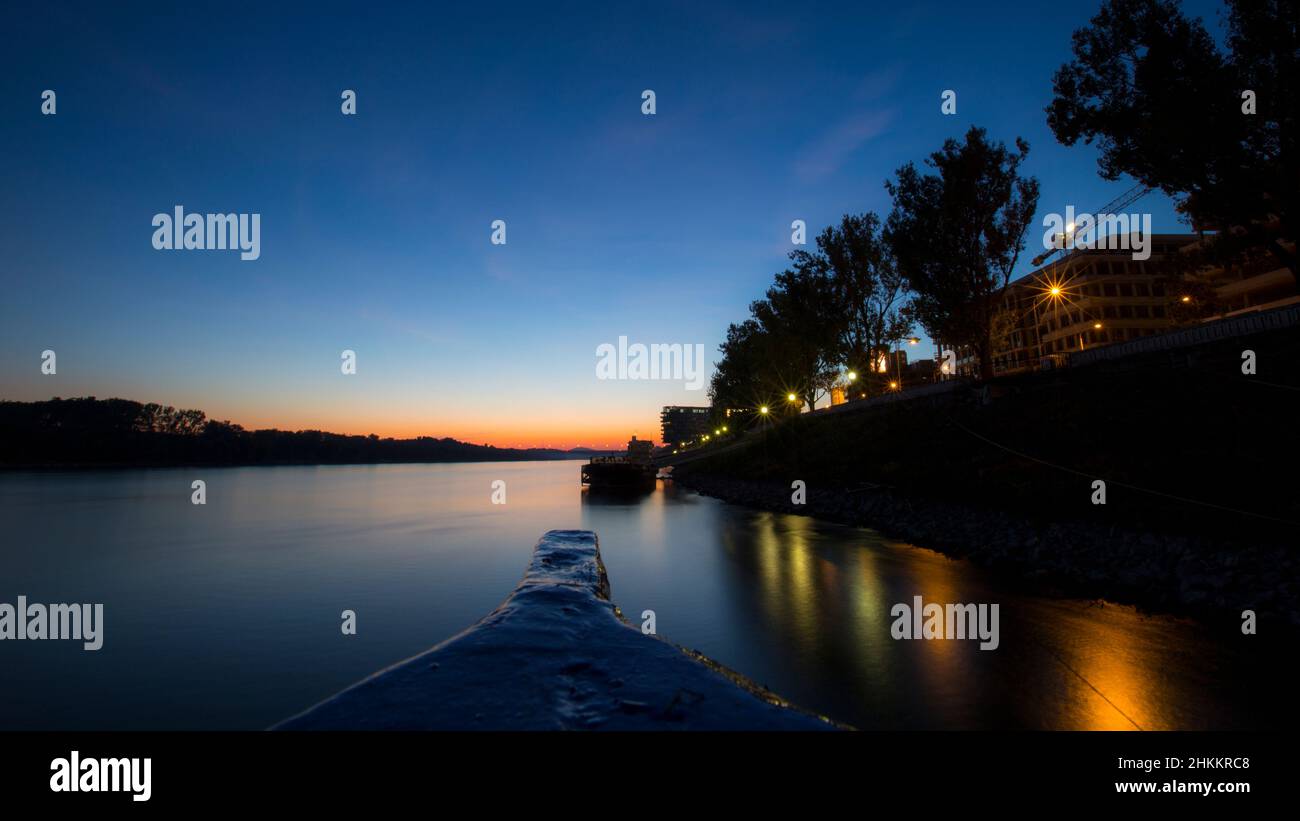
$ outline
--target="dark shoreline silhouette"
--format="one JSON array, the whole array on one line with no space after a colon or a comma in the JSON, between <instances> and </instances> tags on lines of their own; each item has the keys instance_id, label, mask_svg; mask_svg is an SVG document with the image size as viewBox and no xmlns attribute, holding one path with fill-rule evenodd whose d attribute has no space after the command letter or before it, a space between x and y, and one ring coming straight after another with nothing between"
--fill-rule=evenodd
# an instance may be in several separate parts
<instances>
[{"instance_id":1,"label":"dark shoreline silhouette","mask_svg":"<svg viewBox=\"0 0 1300 821\"><path fill-rule=\"evenodd\" d=\"M580 459L603 451L581 448L566 450L543 448L516 449L472 444L449 438L425 437L398 439L317 431L247 430L232 422L208 419L203 412L123 399L86 397L30 402L0 401L0 469L207 466L433 463Z\"/></svg>"}]
</instances>

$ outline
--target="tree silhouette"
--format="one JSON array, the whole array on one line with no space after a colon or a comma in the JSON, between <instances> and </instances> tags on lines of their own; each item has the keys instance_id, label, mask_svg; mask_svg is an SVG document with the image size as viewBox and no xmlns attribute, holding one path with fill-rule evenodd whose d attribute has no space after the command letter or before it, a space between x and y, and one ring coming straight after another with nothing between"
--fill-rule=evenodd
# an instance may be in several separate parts
<instances>
[{"instance_id":1,"label":"tree silhouette","mask_svg":"<svg viewBox=\"0 0 1300 821\"><path fill-rule=\"evenodd\" d=\"M780 390L775 379L775 372L768 356L770 341L759 323L752 318L738 324L729 324L725 341L718 347L723 357L716 365L710 384L709 395L715 411L729 409L752 409L773 403Z\"/></svg>"},{"instance_id":2,"label":"tree silhouette","mask_svg":"<svg viewBox=\"0 0 1300 821\"><path fill-rule=\"evenodd\" d=\"M884 183L895 203L883 234L913 295L912 311L931 336L948 344L970 346L978 357L982 379L993 376L991 330L993 316L1024 245L1024 238L1035 210L1039 191L1037 179L1020 177L1019 168L1028 153L1028 143L1017 137L1015 152L988 140L984 129L971 127L962 143L950 138L924 162L938 173L924 175L910 162L896 172L896 181Z\"/></svg>"},{"instance_id":3,"label":"tree silhouette","mask_svg":"<svg viewBox=\"0 0 1300 821\"><path fill-rule=\"evenodd\" d=\"M793 393L812 408L821 394L829 391L839 367L834 322L837 312L829 278L822 271L796 266L776 274L774 284L766 291L766 299L751 303L750 312L765 332L769 368L783 384L780 389L784 406L792 405L783 396Z\"/></svg>"},{"instance_id":4,"label":"tree silhouette","mask_svg":"<svg viewBox=\"0 0 1300 821\"><path fill-rule=\"evenodd\" d=\"M1295 201L1300 182L1295 156L1297 25L1294 0L1228 0L1226 53L1198 20L1188 20L1175 0L1107 0L1088 26L1073 33L1073 60L1059 68L1053 79L1055 97L1046 110L1049 125L1061 144L1098 143L1100 175L1112 181L1124 173L1179 200L1181 210L1202 227L1248 235L1256 247L1265 247L1295 274L1295 249L1280 240L1295 240ZM1247 113L1247 91L1252 93L1255 113Z\"/></svg>"},{"instance_id":5,"label":"tree silhouette","mask_svg":"<svg viewBox=\"0 0 1300 821\"><path fill-rule=\"evenodd\" d=\"M859 375L864 391L875 377L877 352L889 350L891 344L911 333L912 321L904 310L906 303L904 283L891 248L882 235L881 221L876 214L844 215L839 225L826 227L817 238L815 251L797 250L790 254L796 269L823 278L829 299L822 318L833 365L844 365Z\"/></svg>"}]
</instances>

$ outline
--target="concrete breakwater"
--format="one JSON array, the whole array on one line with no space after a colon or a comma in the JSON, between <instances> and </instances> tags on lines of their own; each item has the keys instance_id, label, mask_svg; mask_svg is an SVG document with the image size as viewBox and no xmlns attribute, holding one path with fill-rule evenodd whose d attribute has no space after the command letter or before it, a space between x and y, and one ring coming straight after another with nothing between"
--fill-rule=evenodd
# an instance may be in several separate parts
<instances>
[{"instance_id":1,"label":"concrete breakwater","mask_svg":"<svg viewBox=\"0 0 1300 821\"><path fill-rule=\"evenodd\" d=\"M593 531L552 530L539 539L523 580L499 607L470 628L423 653L376 674L271 729L279 730L466 730L837 730L837 725L795 709L779 697L705 657L646 634L624 621L610 597L610 585Z\"/></svg>"},{"instance_id":2,"label":"concrete breakwater","mask_svg":"<svg viewBox=\"0 0 1300 821\"><path fill-rule=\"evenodd\" d=\"M890 536L973 562L1070 595L1103 598L1155 611L1197 616L1220 628L1237 629L1244 609L1300 629L1300 558L1282 547L1245 544L1228 545L1186 537L1134 532L1083 523L1038 525L1012 513L898 494L883 488L845 489L808 484L806 504L793 505L789 483L745 480L702 473L692 468L673 472L675 484L732 503L765 510L810 516L843 524L870 527Z\"/></svg>"}]
</instances>

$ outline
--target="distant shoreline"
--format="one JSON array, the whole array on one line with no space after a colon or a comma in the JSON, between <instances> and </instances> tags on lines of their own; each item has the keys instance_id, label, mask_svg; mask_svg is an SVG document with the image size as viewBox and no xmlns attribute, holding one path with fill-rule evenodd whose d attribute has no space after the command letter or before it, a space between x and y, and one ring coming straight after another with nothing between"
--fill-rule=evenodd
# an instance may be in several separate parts
<instances>
[{"instance_id":1,"label":"distant shoreline","mask_svg":"<svg viewBox=\"0 0 1300 821\"><path fill-rule=\"evenodd\" d=\"M593 448L507 448L463 442L449 437L381 438L376 435L349 435L317 430L246 429L232 422L209 419L203 411L116 398L83 397L32 402L0 401L0 470L16 470L246 466L413 464L572 460L611 452Z\"/></svg>"},{"instance_id":2,"label":"distant shoreline","mask_svg":"<svg viewBox=\"0 0 1300 821\"><path fill-rule=\"evenodd\" d=\"M168 462L146 463L119 462L115 463L64 463L0 464L0 473L11 472L78 472L98 470L144 470L200 468L297 467L346 467L457 464L486 464L581 461L606 452L598 451L591 454L563 455L548 457L495 458L440 460L380 461L324 462L319 461L283 462L200 462L180 463Z\"/></svg>"}]
</instances>

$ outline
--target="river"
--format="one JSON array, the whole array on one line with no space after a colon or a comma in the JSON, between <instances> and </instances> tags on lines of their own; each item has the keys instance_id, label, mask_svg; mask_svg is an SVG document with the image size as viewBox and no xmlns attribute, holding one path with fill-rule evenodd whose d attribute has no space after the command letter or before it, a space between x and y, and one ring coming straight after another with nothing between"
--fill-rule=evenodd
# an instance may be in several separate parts
<instances>
[{"instance_id":1,"label":"river","mask_svg":"<svg viewBox=\"0 0 1300 821\"><path fill-rule=\"evenodd\" d=\"M550 528L584 528L597 532L616 602L631 620L653 609L658 635L704 653L807 708L863 729L1232 729L1296 725L1288 662L1264 639L1167 617L1144 616L1128 606L1037 596L969 564L884 538L875 531L731 506L667 484L633 500L593 497L578 488L578 461L474 464L219 468L0 473L0 601L103 603L103 648L93 652L72 641L0 641L0 729L258 729L290 716L356 680L458 633L487 613L517 584L537 537ZM891 608L918 595L926 602L999 604L999 647L981 651L978 641L893 639ZM191 482L206 482L206 505L191 504ZM341 632L343 610L356 614L356 635ZM495 480L505 481L505 504L492 504Z\"/></svg>"}]
</instances>

